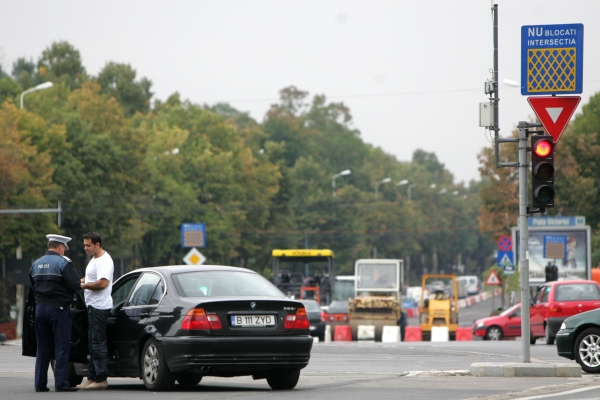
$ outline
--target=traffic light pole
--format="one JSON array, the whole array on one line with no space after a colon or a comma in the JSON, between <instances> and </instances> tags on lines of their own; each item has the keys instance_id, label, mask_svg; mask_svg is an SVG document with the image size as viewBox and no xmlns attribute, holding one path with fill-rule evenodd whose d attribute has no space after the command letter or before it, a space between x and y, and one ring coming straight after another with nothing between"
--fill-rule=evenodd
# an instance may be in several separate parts
<instances>
[{"instance_id":1,"label":"traffic light pole","mask_svg":"<svg viewBox=\"0 0 600 400\"><path fill-rule=\"evenodd\" d=\"M542 125L538 123L530 123L522 120L518 125L519 132L518 137L519 144L518 149L519 185L519 232L520 236L519 251L519 264L521 299L521 327L522 349L523 363L530 363L530 311L529 288L529 271L528 250L528 241L529 237L528 228L528 186L527 177L529 164L527 159L528 147L528 128L541 127Z\"/></svg>"},{"instance_id":2,"label":"traffic light pole","mask_svg":"<svg viewBox=\"0 0 600 400\"><path fill-rule=\"evenodd\" d=\"M521 121L518 126L519 130L518 138L519 142L518 148L519 174L519 231L520 235L519 254L519 268L521 288L521 327L522 349L523 363L530 363L530 322L529 289L529 263L527 258L528 248L528 195L527 174L528 170L527 153L527 148L528 140L527 133L528 123Z\"/></svg>"}]
</instances>

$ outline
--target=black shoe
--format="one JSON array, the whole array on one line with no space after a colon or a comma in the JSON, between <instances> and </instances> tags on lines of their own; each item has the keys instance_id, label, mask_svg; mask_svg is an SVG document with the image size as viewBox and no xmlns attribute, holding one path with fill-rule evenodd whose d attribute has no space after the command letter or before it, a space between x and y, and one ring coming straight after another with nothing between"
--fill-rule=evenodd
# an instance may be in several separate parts
<instances>
[{"instance_id":1,"label":"black shoe","mask_svg":"<svg viewBox=\"0 0 600 400\"><path fill-rule=\"evenodd\" d=\"M47 387L37 388L36 386L35 391L38 392L48 392L50 389Z\"/></svg>"},{"instance_id":2,"label":"black shoe","mask_svg":"<svg viewBox=\"0 0 600 400\"><path fill-rule=\"evenodd\" d=\"M55 391L58 392L74 392L79 390L78 388L74 387L64 387L60 388L55 388Z\"/></svg>"}]
</instances>

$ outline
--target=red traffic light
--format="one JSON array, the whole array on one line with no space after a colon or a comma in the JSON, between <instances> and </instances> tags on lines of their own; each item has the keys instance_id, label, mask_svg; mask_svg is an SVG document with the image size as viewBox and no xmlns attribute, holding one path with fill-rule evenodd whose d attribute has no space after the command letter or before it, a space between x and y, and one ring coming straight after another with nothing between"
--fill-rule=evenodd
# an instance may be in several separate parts
<instances>
[{"instance_id":1,"label":"red traffic light","mask_svg":"<svg viewBox=\"0 0 600 400\"><path fill-rule=\"evenodd\" d=\"M553 147L551 143L547 140L539 140L534 144L534 148L532 150L537 156L541 157L545 157L549 156L552 151Z\"/></svg>"}]
</instances>

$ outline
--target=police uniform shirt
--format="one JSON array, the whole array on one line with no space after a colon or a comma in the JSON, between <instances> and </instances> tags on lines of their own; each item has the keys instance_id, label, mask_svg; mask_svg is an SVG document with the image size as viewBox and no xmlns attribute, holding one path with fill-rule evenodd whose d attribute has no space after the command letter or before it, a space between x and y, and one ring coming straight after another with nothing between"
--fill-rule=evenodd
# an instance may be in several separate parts
<instances>
[{"instance_id":1,"label":"police uniform shirt","mask_svg":"<svg viewBox=\"0 0 600 400\"><path fill-rule=\"evenodd\" d=\"M80 289L80 280L69 257L59 255L56 251L48 250L46 254L34 262L30 270L30 277L34 290L34 294L36 303L42 305L68 307L73 298L73 293Z\"/></svg>"}]
</instances>

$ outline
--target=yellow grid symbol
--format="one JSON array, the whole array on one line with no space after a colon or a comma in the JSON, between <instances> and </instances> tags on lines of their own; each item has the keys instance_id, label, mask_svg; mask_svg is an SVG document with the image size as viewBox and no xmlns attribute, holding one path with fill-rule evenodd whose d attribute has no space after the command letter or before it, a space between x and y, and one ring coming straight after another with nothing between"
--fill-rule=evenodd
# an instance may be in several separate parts
<instances>
[{"instance_id":1,"label":"yellow grid symbol","mask_svg":"<svg viewBox=\"0 0 600 400\"><path fill-rule=\"evenodd\" d=\"M199 231L188 231L184 232L184 246L187 247L200 247L204 246L204 237L203 232L198 230Z\"/></svg>"},{"instance_id":2,"label":"yellow grid symbol","mask_svg":"<svg viewBox=\"0 0 600 400\"><path fill-rule=\"evenodd\" d=\"M528 92L566 92L576 90L576 48L571 48L528 49L527 78L527 84Z\"/></svg>"},{"instance_id":3,"label":"yellow grid symbol","mask_svg":"<svg viewBox=\"0 0 600 400\"><path fill-rule=\"evenodd\" d=\"M544 258L559 259L563 259L565 255L565 247L564 243L547 243L546 246L546 257Z\"/></svg>"}]
</instances>

